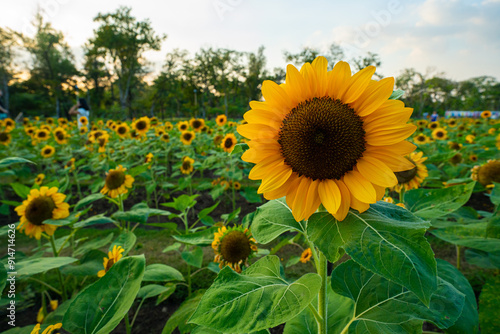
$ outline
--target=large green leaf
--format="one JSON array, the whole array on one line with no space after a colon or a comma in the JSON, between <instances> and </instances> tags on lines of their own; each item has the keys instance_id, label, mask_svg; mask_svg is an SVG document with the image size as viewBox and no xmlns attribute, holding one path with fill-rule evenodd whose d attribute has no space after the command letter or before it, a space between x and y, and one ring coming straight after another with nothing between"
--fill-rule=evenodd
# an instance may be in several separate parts
<instances>
[{"instance_id":1,"label":"large green leaf","mask_svg":"<svg viewBox=\"0 0 500 334\"><path fill-rule=\"evenodd\" d=\"M17 195L23 199L26 199L31 190L30 188L22 184L18 183L11 183L11 186L14 191Z\"/></svg>"},{"instance_id":2,"label":"large green leaf","mask_svg":"<svg viewBox=\"0 0 500 334\"><path fill-rule=\"evenodd\" d=\"M74 251L73 256L79 256L84 254L92 250L101 248L105 246L109 243L110 243L113 238L113 233L109 233L105 238L96 238L92 240L87 242L80 246Z\"/></svg>"},{"instance_id":3,"label":"large green leaf","mask_svg":"<svg viewBox=\"0 0 500 334\"><path fill-rule=\"evenodd\" d=\"M496 206L500 206L500 183L495 183L494 181L494 187L490 195L490 199L492 203Z\"/></svg>"},{"instance_id":4,"label":"large green leaf","mask_svg":"<svg viewBox=\"0 0 500 334\"><path fill-rule=\"evenodd\" d=\"M165 282L172 281L176 280L183 281L184 279L183 275L176 269L167 265L161 264L152 264L147 266L144 276L143 281Z\"/></svg>"},{"instance_id":5,"label":"large green leaf","mask_svg":"<svg viewBox=\"0 0 500 334\"><path fill-rule=\"evenodd\" d=\"M295 231L304 232L306 224L303 222L296 222L292 214L291 209L287 206L284 198L272 200L257 208L253 217L251 227L254 238L261 244L267 244L283 233L290 231Z\"/></svg>"},{"instance_id":6,"label":"large green leaf","mask_svg":"<svg viewBox=\"0 0 500 334\"><path fill-rule=\"evenodd\" d=\"M52 269L61 267L72 263L78 261L78 259L70 257L42 257L38 258L28 258L17 263L16 265L17 277L30 276L40 273L46 272Z\"/></svg>"},{"instance_id":7,"label":"large green leaf","mask_svg":"<svg viewBox=\"0 0 500 334\"><path fill-rule=\"evenodd\" d=\"M479 250L470 249L466 249L465 253L465 257L468 263L472 264L479 267L489 269L500 269L500 252L486 252Z\"/></svg>"},{"instance_id":8,"label":"large green leaf","mask_svg":"<svg viewBox=\"0 0 500 334\"><path fill-rule=\"evenodd\" d=\"M486 235L488 224L486 220L484 222L462 225L457 225L445 228L433 230L431 232L432 234L441 239L450 243L476 249L485 251L486 252L500 252L500 239L494 238L487 238Z\"/></svg>"},{"instance_id":9,"label":"large green leaf","mask_svg":"<svg viewBox=\"0 0 500 334\"><path fill-rule=\"evenodd\" d=\"M192 324L188 324L188 320L192 315L196 309L203 295L204 291L198 290L189 298L185 300L175 312L175 313L170 316L163 329L161 334L170 334L178 327L181 334L190 333L195 326Z\"/></svg>"},{"instance_id":10,"label":"large green leaf","mask_svg":"<svg viewBox=\"0 0 500 334\"><path fill-rule=\"evenodd\" d=\"M349 332L358 333L416 333L421 329L422 321L427 320L432 322L441 328L447 328L453 325L462 312L465 298L463 294L442 278L439 279L438 287L430 299L429 307L423 304L415 294L401 286L390 281L365 269L350 259L336 267L333 273L331 282L333 290L337 293L351 299L356 303L349 327Z\"/></svg>"},{"instance_id":11,"label":"large green leaf","mask_svg":"<svg viewBox=\"0 0 500 334\"><path fill-rule=\"evenodd\" d=\"M104 214L99 214L101 215L96 215L82 221L80 221L74 224L73 227L77 228L81 228L93 225L103 224L112 223L114 222L114 220L108 217L104 216Z\"/></svg>"},{"instance_id":12,"label":"large green leaf","mask_svg":"<svg viewBox=\"0 0 500 334\"><path fill-rule=\"evenodd\" d=\"M280 274L281 267L279 258L275 256L266 256L245 270L242 274L238 274L228 267L221 270L215 281L203 297L198 307L189 322L191 322L223 332L238 333L251 332L274 327L295 317L316 297L321 284L321 279L319 275L310 273L303 276L293 283L287 282Z\"/></svg>"},{"instance_id":13,"label":"large green leaf","mask_svg":"<svg viewBox=\"0 0 500 334\"><path fill-rule=\"evenodd\" d=\"M30 163L35 164L35 163L29 160L23 158L17 157L9 157L1 160L0 161L0 168L5 168L17 163Z\"/></svg>"},{"instance_id":14,"label":"large green leaf","mask_svg":"<svg viewBox=\"0 0 500 334\"><path fill-rule=\"evenodd\" d=\"M348 254L357 262L366 268L388 279L406 287L417 295L424 303L428 303L437 286L436 274L437 270L433 252L424 235L429 224L408 211L393 204L381 202L371 205L370 209L361 214L351 210L342 222L337 221L331 214L323 212L314 214L310 217L308 224L308 233L310 238L326 256L332 256L338 247L343 247Z\"/></svg>"},{"instance_id":15,"label":"large green leaf","mask_svg":"<svg viewBox=\"0 0 500 334\"><path fill-rule=\"evenodd\" d=\"M98 200L104 198L104 195L100 193L96 193L88 196L82 199L75 205L74 210L76 211L83 207L84 207L92 203L93 202Z\"/></svg>"},{"instance_id":16,"label":"large green leaf","mask_svg":"<svg viewBox=\"0 0 500 334\"><path fill-rule=\"evenodd\" d=\"M464 185L458 185L447 188L437 189L427 189L423 188L411 190L405 193L404 199L407 208L416 215L423 218L436 218L450 213L458 209L466 203L469 199L475 186L475 182L470 182Z\"/></svg>"},{"instance_id":17,"label":"large green leaf","mask_svg":"<svg viewBox=\"0 0 500 334\"><path fill-rule=\"evenodd\" d=\"M225 333L218 331L217 330L201 326L196 326L191 332L191 334L233 334L231 333ZM265 329L266 330L262 330L250 333L243 333L246 334L269 334L270 332L269 330Z\"/></svg>"},{"instance_id":18,"label":"large green leaf","mask_svg":"<svg viewBox=\"0 0 500 334\"><path fill-rule=\"evenodd\" d=\"M453 326L449 327L446 331L447 333L458 334L464 333L471 334L479 333L479 323L476 298L473 289L465 276L451 264L441 259L437 259L438 271L439 277L450 283L465 296L464 306L460 316ZM456 302L459 302L458 297Z\"/></svg>"},{"instance_id":19,"label":"large green leaf","mask_svg":"<svg viewBox=\"0 0 500 334\"><path fill-rule=\"evenodd\" d=\"M128 211L119 211L113 214L112 218L123 221L139 223L143 224L147 222L147 221L150 216L163 215L168 215L172 214L168 211L150 208L144 203L140 203L135 205Z\"/></svg>"},{"instance_id":20,"label":"large green leaf","mask_svg":"<svg viewBox=\"0 0 500 334\"><path fill-rule=\"evenodd\" d=\"M140 288L145 269L145 260L143 255L139 256L127 257L115 263L106 274L96 282L89 286L78 294L74 299L64 317L63 322L63 328L74 334L84 333L87 334L96 333L102 334L109 333L114 329L127 313L131 306Z\"/></svg>"},{"instance_id":21,"label":"large green leaf","mask_svg":"<svg viewBox=\"0 0 500 334\"><path fill-rule=\"evenodd\" d=\"M203 252L202 248L197 246L192 250L188 251L188 250L183 251L181 254L182 259L188 264L197 268L201 268L203 259Z\"/></svg>"},{"instance_id":22,"label":"large green leaf","mask_svg":"<svg viewBox=\"0 0 500 334\"><path fill-rule=\"evenodd\" d=\"M498 333L498 329L500 328L500 294L498 293L500 290L500 276L495 276L488 279L486 283L483 287L479 299L479 317L480 325L482 333Z\"/></svg>"},{"instance_id":23,"label":"large green leaf","mask_svg":"<svg viewBox=\"0 0 500 334\"><path fill-rule=\"evenodd\" d=\"M113 242L109 247L109 251L113 251L112 250L115 245L120 246L124 249L123 256L126 256L129 252L135 245L136 241L137 238L133 232L129 231L127 232L122 232Z\"/></svg>"},{"instance_id":24,"label":"large green leaf","mask_svg":"<svg viewBox=\"0 0 500 334\"><path fill-rule=\"evenodd\" d=\"M159 295L169 290L169 287L164 286L155 284L151 284L141 287L137 295L138 299L139 298L145 299L154 297Z\"/></svg>"},{"instance_id":25,"label":"large green leaf","mask_svg":"<svg viewBox=\"0 0 500 334\"><path fill-rule=\"evenodd\" d=\"M218 231L219 227L212 227L201 231L184 235L177 235L173 236L174 239L181 242L185 244L204 246L210 245L214 239L214 233Z\"/></svg>"}]
</instances>

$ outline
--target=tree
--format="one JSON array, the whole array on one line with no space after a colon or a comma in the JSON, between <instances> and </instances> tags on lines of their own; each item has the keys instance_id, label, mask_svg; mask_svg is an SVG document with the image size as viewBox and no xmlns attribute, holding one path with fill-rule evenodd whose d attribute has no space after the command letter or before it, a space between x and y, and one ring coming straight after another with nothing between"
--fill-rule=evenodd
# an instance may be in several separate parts
<instances>
[{"instance_id":1,"label":"tree","mask_svg":"<svg viewBox=\"0 0 500 334\"><path fill-rule=\"evenodd\" d=\"M301 66L308 61L310 63L319 56L324 56L328 61L328 65L329 69L332 69L336 62L344 59L345 55L344 51L341 46L333 42L324 53L318 48L305 47L299 52L294 54L287 51L283 52L286 61L294 64L297 66Z\"/></svg>"},{"instance_id":2,"label":"tree","mask_svg":"<svg viewBox=\"0 0 500 334\"><path fill-rule=\"evenodd\" d=\"M264 79L269 76L269 75L265 68L266 64L266 58L264 54L264 47L260 46L257 53L248 53L248 62L246 70L243 74L246 78L245 83L245 90L247 97L248 102L255 100L259 100L261 96L261 85Z\"/></svg>"},{"instance_id":3,"label":"tree","mask_svg":"<svg viewBox=\"0 0 500 334\"><path fill-rule=\"evenodd\" d=\"M31 77L34 81L39 81L41 87L45 87L50 97L55 103L57 117L60 117L60 102L63 95L63 89L64 85L72 87L75 83L75 77L78 73L74 65L74 57L70 50L69 46L65 43L63 33L54 29L49 22L44 22L41 12L35 15L34 25L37 32L33 39L23 36L25 46L32 56L33 60L32 67L30 71Z\"/></svg>"},{"instance_id":4,"label":"tree","mask_svg":"<svg viewBox=\"0 0 500 334\"><path fill-rule=\"evenodd\" d=\"M17 40L15 32L9 29L0 28L0 87L4 94L5 108L9 110L9 92L8 83L12 76L13 70L12 65L14 60L15 54L14 48L17 44Z\"/></svg>"},{"instance_id":5,"label":"tree","mask_svg":"<svg viewBox=\"0 0 500 334\"><path fill-rule=\"evenodd\" d=\"M131 8L127 7L120 7L116 12L104 14L100 13L93 20L101 24L94 32L94 37L90 39L89 44L94 49L97 54L101 52L106 56L107 60L112 65L118 86L120 105L122 109L126 109L128 103L130 107L129 95L134 77L144 73L144 60L143 53L149 50L160 50L162 41L166 39L166 35L157 36L148 20L138 22L131 14Z\"/></svg>"}]
</instances>

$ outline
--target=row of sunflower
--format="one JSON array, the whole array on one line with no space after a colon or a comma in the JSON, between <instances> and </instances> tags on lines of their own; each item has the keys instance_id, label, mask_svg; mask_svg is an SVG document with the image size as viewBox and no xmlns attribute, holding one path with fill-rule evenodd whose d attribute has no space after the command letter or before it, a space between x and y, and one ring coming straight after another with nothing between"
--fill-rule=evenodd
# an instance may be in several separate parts
<instances>
[{"instance_id":1,"label":"row of sunflower","mask_svg":"<svg viewBox=\"0 0 500 334\"><path fill-rule=\"evenodd\" d=\"M376 69L371 66L353 75L347 62L339 62L328 72L325 58L320 57L300 70L289 65L285 84L279 85L267 80L262 87L265 102L252 101L243 121L230 123L223 114L212 121L196 118L175 123L142 116L129 122L114 120L89 122L85 117L73 122L62 119L24 119L23 130L10 119L0 123L0 139L5 146L0 157L21 156L37 165L13 157L1 161L4 202L0 210L14 221L8 206L14 206L20 221L16 228L39 241L30 248L31 255L16 263L18 275L40 297L24 294L19 303L35 301L39 309L37 320L50 331L61 327L72 333L110 333L121 323L129 333L134 327L151 333L151 328L135 322L146 300L154 297L158 306L180 293L184 301L170 318L161 319L164 334L178 329L182 333L239 333L262 332L285 322L285 333L317 332L322 333L386 333L421 332L424 321L455 333L478 333L480 313L482 329L496 327L495 312L488 303L499 282L492 274L479 297L486 306L478 311L474 291L460 270L466 265L499 270L496 258L500 245L498 229L500 166L500 123L485 112L481 119L410 120L413 111L395 98L402 93L393 91L394 79L370 80ZM156 243L173 262L157 262L138 241L138 229L155 227ZM456 252L455 266L436 258L427 238L452 244ZM97 226L109 230L108 236L84 237ZM216 276L208 290L199 289L206 273ZM297 278L294 268L317 269ZM250 214L242 215L262 200L261 193L267 201ZM275 255L294 249L286 261ZM211 248L213 261L205 261ZM335 270L328 270L328 263L335 263ZM480 204L471 203L470 198L477 198Z\"/></svg>"}]
</instances>

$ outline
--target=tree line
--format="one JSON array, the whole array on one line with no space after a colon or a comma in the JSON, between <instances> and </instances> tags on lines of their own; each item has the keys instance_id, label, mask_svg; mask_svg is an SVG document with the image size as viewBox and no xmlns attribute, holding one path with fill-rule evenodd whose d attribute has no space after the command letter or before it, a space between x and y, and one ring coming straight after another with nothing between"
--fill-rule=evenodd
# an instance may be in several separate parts
<instances>
[{"instance_id":1,"label":"tree line","mask_svg":"<svg viewBox=\"0 0 500 334\"><path fill-rule=\"evenodd\" d=\"M267 69L263 46L255 52L244 52L221 48L202 48L192 56L187 50L176 49L166 55L161 72L151 81L150 65L144 55L147 50L159 51L162 43L168 36L155 33L149 20L139 21L133 16L129 7L120 7L115 12L98 14L93 20L99 24L83 47L84 56L82 69L77 68L75 58L62 32L58 31L38 13L33 22L36 33L32 38L6 28L0 28L0 87L4 93L4 104L14 115L20 112L27 116L39 115L64 117L78 95L87 99L94 115L109 118L122 119L145 115L156 116L161 118L178 117L211 117L224 113L229 116L240 117L248 108L248 101L261 99L260 87L263 80L285 81L285 72L283 68ZM405 91L402 101L414 108L417 116L435 111L442 114L447 110L500 110L500 83L492 76L481 76L462 81L456 81L446 78L445 74L431 69L422 74L411 67L403 70L396 78L396 87ZM338 44L332 44L326 53L314 48L306 47L295 53L283 51L284 60L298 66L313 60L319 55L326 56L331 67L337 61L347 59L344 51ZM354 72L370 65L380 66L383 62L377 54L369 52L365 55L348 60ZM27 73L19 70L19 56L21 49L30 55ZM378 72L374 76L381 78L382 74Z\"/></svg>"}]
</instances>

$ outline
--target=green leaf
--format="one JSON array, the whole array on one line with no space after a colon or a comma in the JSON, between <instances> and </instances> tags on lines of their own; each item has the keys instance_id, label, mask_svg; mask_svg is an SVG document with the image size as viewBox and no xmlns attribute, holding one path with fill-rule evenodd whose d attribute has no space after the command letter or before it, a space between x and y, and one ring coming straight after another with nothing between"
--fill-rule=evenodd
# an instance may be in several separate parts
<instances>
[{"instance_id":1,"label":"green leaf","mask_svg":"<svg viewBox=\"0 0 500 334\"><path fill-rule=\"evenodd\" d=\"M476 249L485 251L486 252L500 252L500 239L494 238L487 238L486 233L488 224L485 220L484 222L464 225L455 225L455 226L429 231L435 236L447 242L454 244Z\"/></svg>"},{"instance_id":2,"label":"green leaf","mask_svg":"<svg viewBox=\"0 0 500 334\"><path fill-rule=\"evenodd\" d=\"M201 326L198 326L192 330L191 333L192 334L233 334L231 333L225 333L218 331L217 330ZM270 331L266 329L262 330L250 333L243 333L246 334L270 334Z\"/></svg>"},{"instance_id":3,"label":"green leaf","mask_svg":"<svg viewBox=\"0 0 500 334\"><path fill-rule=\"evenodd\" d=\"M134 233L129 231L130 232L123 232L118 236L116 240L113 241L109 248L109 251L113 251L112 250L115 245L120 246L124 249L123 256L126 256L129 252L135 245L137 239Z\"/></svg>"},{"instance_id":4,"label":"green leaf","mask_svg":"<svg viewBox=\"0 0 500 334\"><path fill-rule=\"evenodd\" d=\"M22 184L18 183L11 183L10 185L16 194L23 199L26 199L31 190L30 188Z\"/></svg>"},{"instance_id":5,"label":"green leaf","mask_svg":"<svg viewBox=\"0 0 500 334\"><path fill-rule=\"evenodd\" d=\"M5 168L17 163L28 163L35 164L35 163L29 160L23 158L17 157L9 157L1 160L0 161L0 168Z\"/></svg>"},{"instance_id":6,"label":"green leaf","mask_svg":"<svg viewBox=\"0 0 500 334\"><path fill-rule=\"evenodd\" d=\"M130 175L133 177L135 177L140 174L146 171L147 171L149 165L140 165L135 167L134 167L129 170L128 173Z\"/></svg>"},{"instance_id":7,"label":"green leaf","mask_svg":"<svg viewBox=\"0 0 500 334\"><path fill-rule=\"evenodd\" d=\"M259 194L258 193L256 188L250 187L246 187L242 190L244 191L240 191L240 194L247 202L252 203L262 203L262 196Z\"/></svg>"},{"instance_id":8,"label":"green leaf","mask_svg":"<svg viewBox=\"0 0 500 334\"><path fill-rule=\"evenodd\" d=\"M91 217L82 221L78 222L73 225L74 228L81 228L94 225L112 223L114 222L114 220L108 217L104 216L104 214L100 214Z\"/></svg>"},{"instance_id":9,"label":"green leaf","mask_svg":"<svg viewBox=\"0 0 500 334\"><path fill-rule=\"evenodd\" d=\"M183 275L176 269L170 266L162 264L152 264L147 266L144 276L143 281L166 282L178 280L176 281L184 281Z\"/></svg>"},{"instance_id":10,"label":"green leaf","mask_svg":"<svg viewBox=\"0 0 500 334\"><path fill-rule=\"evenodd\" d=\"M222 213L221 218L225 223L225 225L229 224L232 220L237 219L239 214L241 210L241 207L236 208L234 211L229 214L223 214Z\"/></svg>"},{"instance_id":11,"label":"green leaf","mask_svg":"<svg viewBox=\"0 0 500 334\"><path fill-rule=\"evenodd\" d=\"M166 300L175 292L176 288L177 285L173 283L168 283L164 286L168 289L166 290L158 296L157 300L155 305L157 306L161 303Z\"/></svg>"},{"instance_id":12,"label":"green leaf","mask_svg":"<svg viewBox=\"0 0 500 334\"><path fill-rule=\"evenodd\" d=\"M175 249L175 251L179 250L179 249L182 245L183 244L177 242L171 245L166 247L162 252L165 253L170 251L174 251Z\"/></svg>"},{"instance_id":13,"label":"green leaf","mask_svg":"<svg viewBox=\"0 0 500 334\"><path fill-rule=\"evenodd\" d=\"M109 233L105 238L96 238L92 240L87 242L80 246L74 251L73 256L79 256L84 254L92 250L101 248L105 246L109 243L110 243L113 238L113 233Z\"/></svg>"},{"instance_id":14,"label":"green leaf","mask_svg":"<svg viewBox=\"0 0 500 334\"><path fill-rule=\"evenodd\" d=\"M462 207L469 199L475 186L475 182L471 182L464 185L458 185L447 188L437 189L427 189L423 188L411 190L405 193L404 197L407 208L416 215L423 218L434 218L446 215Z\"/></svg>"},{"instance_id":15,"label":"green leaf","mask_svg":"<svg viewBox=\"0 0 500 334\"><path fill-rule=\"evenodd\" d=\"M181 212L183 212L187 209L193 207L196 203L195 199L200 195L187 196L189 195L182 195L173 199L175 200L172 202L166 203L162 203L163 206L165 206L173 208Z\"/></svg>"},{"instance_id":16,"label":"green leaf","mask_svg":"<svg viewBox=\"0 0 500 334\"><path fill-rule=\"evenodd\" d=\"M493 182L494 186L494 187L490 195L490 199L492 203L496 206L500 206L500 183Z\"/></svg>"},{"instance_id":17,"label":"green leaf","mask_svg":"<svg viewBox=\"0 0 500 334\"><path fill-rule=\"evenodd\" d=\"M212 227L202 231L188 234L184 235L175 235L172 237L176 240L185 244L194 245L204 246L211 245L214 239L214 233L218 231L219 227Z\"/></svg>"},{"instance_id":18,"label":"green leaf","mask_svg":"<svg viewBox=\"0 0 500 334\"><path fill-rule=\"evenodd\" d=\"M74 210L77 211L81 208L86 206L97 200L104 198L104 195L100 193L96 193L88 196L82 199L75 205Z\"/></svg>"},{"instance_id":19,"label":"green leaf","mask_svg":"<svg viewBox=\"0 0 500 334\"><path fill-rule=\"evenodd\" d=\"M141 287L137 295L138 298L145 299L155 297L167 291L169 288L167 287L155 284L152 284Z\"/></svg>"},{"instance_id":20,"label":"green leaf","mask_svg":"<svg viewBox=\"0 0 500 334\"><path fill-rule=\"evenodd\" d=\"M317 296L321 283L321 278L316 274L310 273L303 276L293 283L288 282L282 278L279 258L275 256L268 256L261 259L245 270L242 274L238 274L228 267L221 270L215 281L203 297L198 307L189 322L191 322L223 332L235 333L250 332L274 327L295 317Z\"/></svg>"},{"instance_id":21,"label":"green leaf","mask_svg":"<svg viewBox=\"0 0 500 334\"><path fill-rule=\"evenodd\" d=\"M282 234L289 231L298 232L304 232L306 228L304 222L296 222L292 214L291 210L286 204L285 198L272 200L257 208L253 217L251 226L252 230L252 234L258 243L265 244L269 243Z\"/></svg>"},{"instance_id":22,"label":"green leaf","mask_svg":"<svg viewBox=\"0 0 500 334\"><path fill-rule=\"evenodd\" d=\"M482 289L481 293L479 297L479 320L482 333L498 333L498 329L500 328L500 296L498 292L500 291L500 276L493 276L488 279Z\"/></svg>"},{"instance_id":23,"label":"green leaf","mask_svg":"<svg viewBox=\"0 0 500 334\"><path fill-rule=\"evenodd\" d=\"M201 268L202 263L203 259L203 252L202 248L197 246L191 251L182 251L181 256L186 263L197 268Z\"/></svg>"},{"instance_id":24,"label":"green leaf","mask_svg":"<svg viewBox=\"0 0 500 334\"><path fill-rule=\"evenodd\" d=\"M338 247L343 247L353 260L370 270L405 287L415 293L425 304L429 303L430 297L437 287L436 275L437 271L436 264L432 250L424 235L429 224L406 210L396 205L381 201L371 205L369 210L361 214L354 210L350 211L344 221L340 222L328 213L316 213L311 216L308 223L308 231L309 237L328 258L335 256Z\"/></svg>"},{"instance_id":25,"label":"green leaf","mask_svg":"<svg viewBox=\"0 0 500 334\"><path fill-rule=\"evenodd\" d=\"M136 205L130 209L132 210L126 211L119 211L113 214L112 218L123 221L139 223L143 224L147 222L147 221L150 216L161 215L167 215L171 214L170 212L163 210L148 208L147 205L142 205L140 206ZM139 203L142 204L144 203Z\"/></svg>"},{"instance_id":26,"label":"green leaf","mask_svg":"<svg viewBox=\"0 0 500 334\"><path fill-rule=\"evenodd\" d=\"M70 265L66 266L61 269L62 274L66 275L83 276L96 276L100 270L104 269L103 264L103 258L108 256L107 254L99 250L94 249L87 252L85 254L80 260L79 263L75 263L74 265Z\"/></svg>"},{"instance_id":27,"label":"green leaf","mask_svg":"<svg viewBox=\"0 0 500 334\"><path fill-rule=\"evenodd\" d=\"M247 150L249 147L247 143L239 143L237 144L236 144L231 153L228 154L231 155L232 155L240 153Z\"/></svg>"},{"instance_id":28,"label":"green leaf","mask_svg":"<svg viewBox=\"0 0 500 334\"><path fill-rule=\"evenodd\" d=\"M416 295L403 287L365 269L350 259L336 267L332 275L332 287L335 292L351 299L355 302L354 312L348 332L359 333L413 333L419 332L423 320L431 321L440 328L447 328L453 325L462 312L465 296L444 279L440 279L437 289L432 296L428 307L422 303Z\"/></svg>"},{"instance_id":29,"label":"green leaf","mask_svg":"<svg viewBox=\"0 0 500 334\"><path fill-rule=\"evenodd\" d=\"M176 313L172 314L166 323L162 331L162 334L170 334L178 327L181 334L190 333L194 325L187 323L189 318L190 318L197 307L203 295L204 291L198 290L189 298L185 300L175 312Z\"/></svg>"},{"instance_id":30,"label":"green leaf","mask_svg":"<svg viewBox=\"0 0 500 334\"><path fill-rule=\"evenodd\" d=\"M0 265L0 294L4 289L6 285L7 281L7 271L4 265Z\"/></svg>"},{"instance_id":31,"label":"green leaf","mask_svg":"<svg viewBox=\"0 0 500 334\"><path fill-rule=\"evenodd\" d=\"M389 99L393 99L396 100L400 98L404 95L405 92L403 90L399 89L395 90L394 90L390 97L389 98Z\"/></svg>"},{"instance_id":32,"label":"green leaf","mask_svg":"<svg viewBox=\"0 0 500 334\"><path fill-rule=\"evenodd\" d=\"M110 333L119 323L128 312L140 288L141 283L145 268L145 260L143 255L139 256L126 257L115 263L105 275L96 282L86 288L76 296L65 314L63 321L63 325L64 329L74 334L84 333L87 334L101 334Z\"/></svg>"},{"instance_id":33,"label":"green leaf","mask_svg":"<svg viewBox=\"0 0 500 334\"><path fill-rule=\"evenodd\" d=\"M500 269L500 252L492 253L479 250L470 249L466 249L465 254L466 259L468 263L482 268L489 269Z\"/></svg>"},{"instance_id":34,"label":"green leaf","mask_svg":"<svg viewBox=\"0 0 500 334\"><path fill-rule=\"evenodd\" d=\"M43 257L39 258L29 258L16 263L16 269L17 273L16 278L26 276L31 276L37 274L46 272L52 269L61 267L72 263L78 261L78 259L70 257Z\"/></svg>"},{"instance_id":35,"label":"green leaf","mask_svg":"<svg viewBox=\"0 0 500 334\"><path fill-rule=\"evenodd\" d=\"M205 218L206 217L219 205L220 201L217 201L213 206L206 208L202 210L198 213L198 218L201 219Z\"/></svg>"},{"instance_id":36,"label":"green leaf","mask_svg":"<svg viewBox=\"0 0 500 334\"><path fill-rule=\"evenodd\" d=\"M469 282L465 276L451 264L446 261L437 258L438 271L439 277L450 283L465 296L464 306L460 316L453 326L448 328L446 331L447 333L458 334L464 333L471 334L475 334L479 332L479 322L476 299L474 292Z\"/></svg>"}]
</instances>

